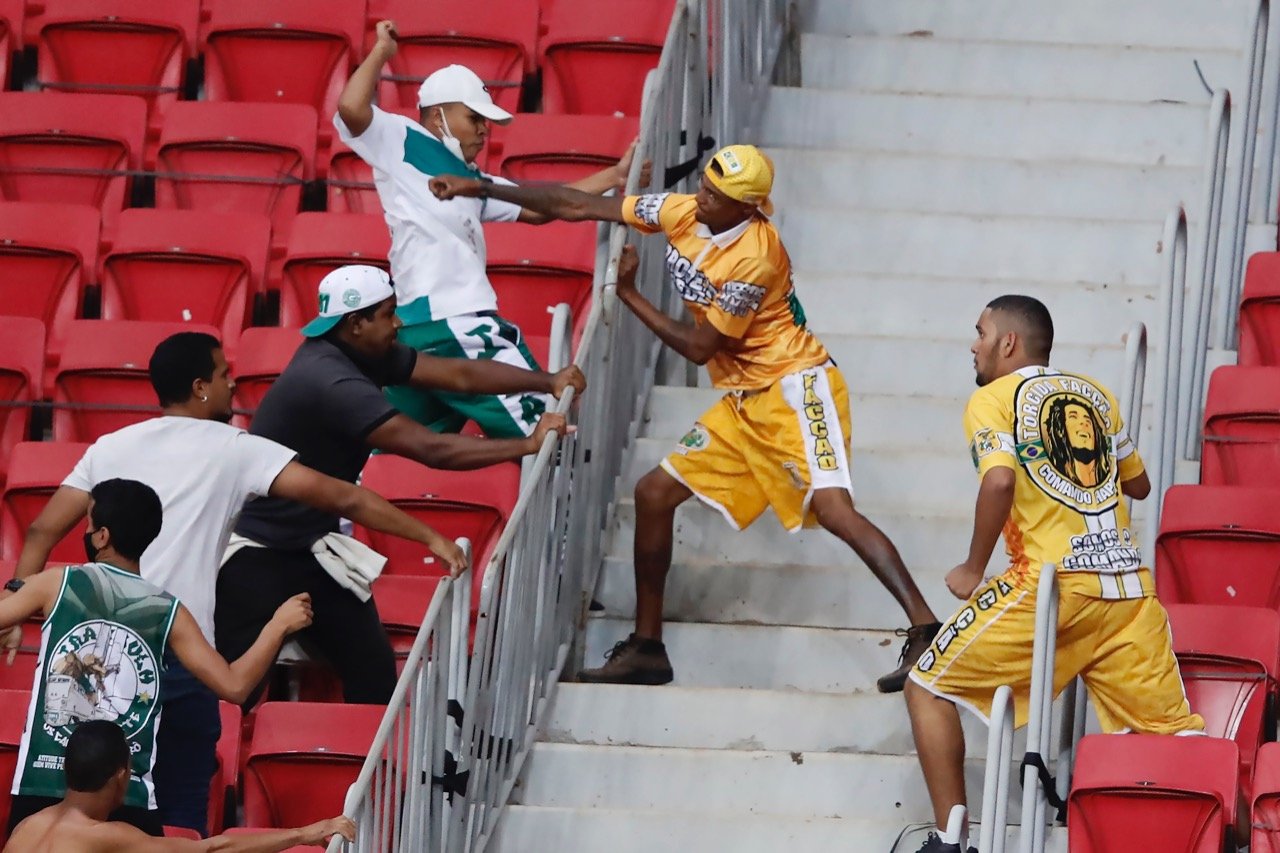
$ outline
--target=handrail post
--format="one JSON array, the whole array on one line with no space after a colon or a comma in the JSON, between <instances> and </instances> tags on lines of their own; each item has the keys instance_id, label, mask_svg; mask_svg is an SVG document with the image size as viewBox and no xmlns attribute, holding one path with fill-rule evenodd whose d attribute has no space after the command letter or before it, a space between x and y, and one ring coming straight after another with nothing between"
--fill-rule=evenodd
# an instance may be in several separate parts
<instances>
[{"instance_id":1,"label":"handrail post","mask_svg":"<svg viewBox=\"0 0 1280 853\"><path fill-rule=\"evenodd\" d=\"M1004 853L1007 835L1010 765L1013 754L1013 738L1015 726L1013 694L1010 686L1002 685L995 691L989 725L983 796L982 817L980 829L979 853Z\"/></svg>"},{"instance_id":2,"label":"handrail post","mask_svg":"<svg viewBox=\"0 0 1280 853\"><path fill-rule=\"evenodd\" d=\"M1027 735L1027 756L1040 755L1042 759L1051 740L1051 731L1058 608L1058 591L1055 564L1047 563L1042 567L1037 589L1035 632L1033 650ZM1047 826L1046 806L1047 800L1036 767L1025 766L1022 773L1023 787L1019 852L1024 853L1043 853Z\"/></svg>"},{"instance_id":3,"label":"handrail post","mask_svg":"<svg viewBox=\"0 0 1280 853\"><path fill-rule=\"evenodd\" d=\"M1153 489L1152 518L1158 519L1165 490L1174 481L1178 434L1178 416L1183 318L1185 298L1187 239L1187 224L1184 210L1179 204L1171 210L1166 218L1160 250L1164 257L1161 283L1160 334L1161 360L1157 387L1159 394L1158 422L1153 430L1155 467L1152 473ZM1147 536L1147 560L1151 560L1152 537Z\"/></svg>"}]
</instances>

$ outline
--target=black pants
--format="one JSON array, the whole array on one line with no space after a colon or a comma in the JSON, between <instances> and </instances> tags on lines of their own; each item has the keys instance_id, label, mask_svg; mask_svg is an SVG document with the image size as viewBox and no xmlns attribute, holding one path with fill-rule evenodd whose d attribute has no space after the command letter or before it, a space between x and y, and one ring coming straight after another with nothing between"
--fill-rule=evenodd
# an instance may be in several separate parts
<instances>
[{"instance_id":1,"label":"black pants","mask_svg":"<svg viewBox=\"0 0 1280 853\"><path fill-rule=\"evenodd\" d=\"M397 678L393 651L372 599L365 603L332 579L309 551L291 551L245 546L223 566L218 577L215 616L216 649L229 661L233 661L250 648L279 606L291 596L304 592L311 593L313 624L299 634L322 653L341 678L346 703L388 704Z\"/></svg>"},{"instance_id":2,"label":"black pants","mask_svg":"<svg viewBox=\"0 0 1280 853\"><path fill-rule=\"evenodd\" d=\"M155 742L155 761L152 773L159 813L166 825L186 827L206 836L211 782L217 767L216 749L221 732L221 721L217 696L185 668L170 651L165 653L165 669L161 676L163 695L163 708Z\"/></svg>"},{"instance_id":3,"label":"black pants","mask_svg":"<svg viewBox=\"0 0 1280 853\"><path fill-rule=\"evenodd\" d=\"M108 820L128 823L149 835L159 837L163 835L163 826L159 812L131 806L124 806L109 814ZM17 795L12 798L9 822L6 835L11 836L18 823L37 812L61 802L59 798L25 795Z\"/></svg>"}]
</instances>

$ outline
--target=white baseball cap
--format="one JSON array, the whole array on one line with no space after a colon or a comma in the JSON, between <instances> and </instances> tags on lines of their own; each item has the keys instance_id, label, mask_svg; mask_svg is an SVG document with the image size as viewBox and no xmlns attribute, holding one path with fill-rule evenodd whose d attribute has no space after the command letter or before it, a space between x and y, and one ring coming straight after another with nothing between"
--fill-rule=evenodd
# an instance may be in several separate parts
<instances>
[{"instance_id":1,"label":"white baseball cap","mask_svg":"<svg viewBox=\"0 0 1280 853\"><path fill-rule=\"evenodd\" d=\"M478 75L464 65L452 64L434 72L424 80L418 91L418 107L428 107L451 103L460 103L493 122L505 125L513 119L513 115L494 104L488 89Z\"/></svg>"},{"instance_id":2,"label":"white baseball cap","mask_svg":"<svg viewBox=\"0 0 1280 853\"><path fill-rule=\"evenodd\" d=\"M302 335L309 337L319 337L334 328L344 315L376 305L394 295L393 284L387 272L379 268L367 265L349 265L335 269L323 277L318 288L319 314L302 328Z\"/></svg>"}]
</instances>

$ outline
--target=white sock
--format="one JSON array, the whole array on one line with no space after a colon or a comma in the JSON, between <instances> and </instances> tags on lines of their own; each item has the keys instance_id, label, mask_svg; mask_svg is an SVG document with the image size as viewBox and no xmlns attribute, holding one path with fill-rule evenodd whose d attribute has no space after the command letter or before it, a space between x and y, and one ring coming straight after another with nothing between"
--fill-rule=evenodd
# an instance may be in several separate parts
<instances>
[{"instance_id":1,"label":"white sock","mask_svg":"<svg viewBox=\"0 0 1280 853\"><path fill-rule=\"evenodd\" d=\"M960 845L962 850L967 850L968 842L968 833L967 810L964 805L954 805L948 816L947 827L939 829L939 836L944 843Z\"/></svg>"}]
</instances>

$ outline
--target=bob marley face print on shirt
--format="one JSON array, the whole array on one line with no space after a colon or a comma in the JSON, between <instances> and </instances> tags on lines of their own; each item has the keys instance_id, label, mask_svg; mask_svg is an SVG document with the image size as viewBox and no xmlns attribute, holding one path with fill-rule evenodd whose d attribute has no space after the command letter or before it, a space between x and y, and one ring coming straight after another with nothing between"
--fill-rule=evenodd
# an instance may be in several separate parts
<instances>
[{"instance_id":1,"label":"bob marley face print on shirt","mask_svg":"<svg viewBox=\"0 0 1280 853\"><path fill-rule=\"evenodd\" d=\"M1054 500L1083 513L1096 514L1110 511L1118 501L1117 466L1111 434L1113 413L1106 394L1083 378L1065 375L1050 375L1029 379L1021 384L1015 396L1015 440L1018 460L1037 487Z\"/></svg>"}]
</instances>

